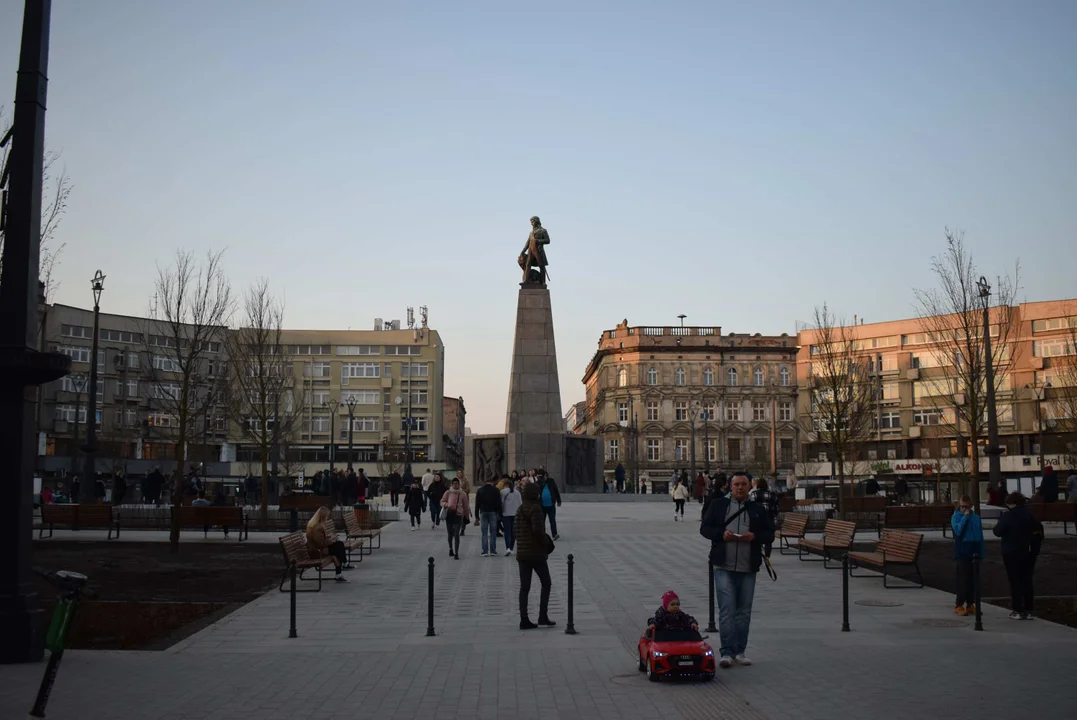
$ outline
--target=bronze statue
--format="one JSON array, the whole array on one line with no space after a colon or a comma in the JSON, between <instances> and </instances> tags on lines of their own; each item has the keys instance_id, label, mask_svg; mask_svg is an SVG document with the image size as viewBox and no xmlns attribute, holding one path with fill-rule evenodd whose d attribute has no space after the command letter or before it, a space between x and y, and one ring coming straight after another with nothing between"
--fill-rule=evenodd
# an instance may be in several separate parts
<instances>
[{"instance_id":1,"label":"bronze statue","mask_svg":"<svg viewBox=\"0 0 1077 720\"><path fill-rule=\"evenodd\" d=\"M523 271L523 281L545 285L547 277L546 269L548 264L544 246L550 243L548 232L541 225L539 217L535 216L530 219L533 228L525 245L518 258L518 263Z\"/></svg>"}]
</instances>

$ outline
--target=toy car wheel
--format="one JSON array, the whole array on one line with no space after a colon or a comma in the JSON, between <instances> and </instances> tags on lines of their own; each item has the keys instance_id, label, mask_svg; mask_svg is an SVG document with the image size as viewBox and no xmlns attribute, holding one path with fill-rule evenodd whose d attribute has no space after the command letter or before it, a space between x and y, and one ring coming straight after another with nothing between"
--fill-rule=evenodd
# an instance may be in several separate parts
<instances>
[{"instance_id":1,"label":"toy car wheel","mask_svg":"<svg viewBox=\"0 0 1077 720\"><path fill-rule=\"evenodd\" d=\"M646 672L648 668L647 664L642 655L638 653L638 668L639 672Z\"/></svg>"},{"instance_id":2,"label":"toy car wheel","mask_svg":"<svg viewBox=\"0 0 1077 720\"><path fill-rule=\"evenodd\" d=\"M646 671L648 680L652 682L657 682L660 680L661 676L654 671L654 662L653 658L649 658L646 664Z\"/></svg>"},{"instance_id":3,"label":"toy car wheel","mask_svg":"<svg viewBox=\"0 0 1077 720\"><path fill-rule=\"evenodd\" d=\"M713 674L708 674L703 677L704 681L707 682L711 682L715 680L715 674L711 673Z\"/></svg>"}]
</instances>

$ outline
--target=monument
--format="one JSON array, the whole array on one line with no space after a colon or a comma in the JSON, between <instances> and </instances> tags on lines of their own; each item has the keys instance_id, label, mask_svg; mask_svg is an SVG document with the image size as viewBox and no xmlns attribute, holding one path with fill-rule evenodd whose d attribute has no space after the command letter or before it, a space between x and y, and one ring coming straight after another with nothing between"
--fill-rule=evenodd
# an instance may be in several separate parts
<instances>
[{"instance_id":1,"label":"monument","mask_svg":"<svg viewBox=\"0 0 1077 720\"><path fill-rule=\"evenodd\" d=\"M474 485L511 471L544 468L563 492L600 492L602 487L602 470L597 438L566 433L562 414L550 291L547 286L548 277L546 247L550 242L549 234L538 217L531 217L532 229L517 261L523 273L519 292L505 430L503 435L473 435L465 449L465 472Z\"/></svg>"}]
</instances>

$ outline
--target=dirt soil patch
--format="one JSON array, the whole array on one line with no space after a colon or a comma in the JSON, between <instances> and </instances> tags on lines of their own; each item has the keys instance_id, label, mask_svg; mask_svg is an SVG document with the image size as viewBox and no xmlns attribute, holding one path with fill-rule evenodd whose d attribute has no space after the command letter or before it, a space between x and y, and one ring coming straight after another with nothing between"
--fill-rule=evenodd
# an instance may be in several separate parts
<instances>
[{"instance_id":1,"label":"dirt soil patch","mask_svg":"<svg viewBox=\"0 0 1077 720\"><path fill-rule=\"evenodd\" d=\"M170 554L168 543L102 542L46 541L34 543L34 565L47 570L70 570L86 574L98 599L81 602L67 647L93 649L164 649L257 597L279 581L282 565L279 547L274 544L182 544L178 554ZM43 579L35 577L35 585L48 612L44 618L46 623L57 591Z\"/></svg>"}]
</instances>

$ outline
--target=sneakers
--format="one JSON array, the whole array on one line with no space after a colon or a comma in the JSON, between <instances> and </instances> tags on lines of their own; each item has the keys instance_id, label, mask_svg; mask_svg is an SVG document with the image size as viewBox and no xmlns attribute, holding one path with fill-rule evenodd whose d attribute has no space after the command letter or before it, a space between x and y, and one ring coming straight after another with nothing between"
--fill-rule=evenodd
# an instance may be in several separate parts
<instances>
[{"instance_id":1,"label":"sneakers","mask_svg":"<svg viewBox=\"0 0 1077 720\"><path fill-rule=\"evenodd\" d=\"M459 560L460 558L458 551L453 555L454 559Z\"/></svg>"},{"instance_id":2,"label":"sneakers","mask_svg":"<svg viewBox=\"0 0 1077 720\"><path fill-rule=\"evenodd\" d=\"M519 626L521 630L526 630L535 629L539 626L530 621L529 619L525 618L520 621Z\"/></svg>"},{"instance_id":3,"label":"sneakers","mask_svg":"<svg viewBox=\"0 0 1077 720\"><path fill-rule=\"evenodd\" d=\"M338 575L335 575L335 581L339 583L342 583L347 582L347 579L340 574L336 574Z\"/></svg>"},{"instance_id":4,"label":"sneakers","mask_svg":"<svg viewBox=\"0 0 1077 720\"><path fill-rule=\"evenodd\" d=\"M413 525L410 529L411 531L415 531L417 528L414 526Z\"/></svg>"},{"instance_id":5,"label":"sneakers","mask_svg":"<svg viewBox=\"0 0 1077 720\"><path fill-rule=\"evenodd\" d=\"M548 627L552 627L556 626L556 623L547 617L548 618L539 618L538 625Z\"/></svg>"},{"instance_id":6,"label":"sneakers","mask_svg":"<svg viewBox=\"0 0 1077 720\"><path fill-rule=\"evenodd\" d=\"M957 606L953 609L955 614L961 616L967 616L970 612L963 606Z\"/></svg>"},{"instance_id":7,"label":"sneakers","mask_svg":"<svg viewBox=\"0 0 1077 720\"><path fill-rule=\"evenodd\" d=\"M1025 620L1035 620L1036 618L1035 613L1033 612L1027 612L1022 615L1022 619Z\"/></svg>"},{"instance_id":8,"label":"sneakers","mask_svg":"<svg viewBox=\"0 0 1077 720\"><path fill-rule=\"evenodd\" d=\"M342 570L351 570L355 569L355 565L351 564L352 563L348 563L342 566Z\"/></svg>"},{"instance_id":9,"label":"sneakers","mask_svg":"<svg viewBox=\"0 0 1077 720\"><path fill-rule=\"evenodd\" d=\"M505 556L508 557L512 555L513 553L514 552L510 549L506 551Z\"/></svg>"},{"instance_id":10,"label":"sneakers","mask_svg":"<svg viewBox=\"0 0 1077 720\"><path fill-rule=\"evenodd\" d=\"M719 662L719 667L724 668L730 668L733 664L733 659L729 656L722 656Z\"/></svg>"},{"instance_id":11,"label":"sneakers","mask_svg":"<svg viewBox=\"0 0 1077 720\"><path fill-rule=\"evenodd\" d=\"M734 659L734 663L738 665L747 666L753 665L752 664L751 660L747 658L743 653L736 655Z\"/></svg>"},{"instance_id":12,"label":"sneakers","mask_svg":"<svg viewBox=\"0 0 1077 720\"><path fill-rule=\"evenodd\" d=\"M560 538L559 534L555 534L553 538L555 541L559 540Z\"/></svg>"},{"instance_id":13,"label":"sneakers","mask_svg":"<svg viewBox=\"0 0 1077 720\"><path fill-rule=\"evenodd\" d=\"M1022 614L1015 611L1009 614L1009 619L1014 620L1019 620L1023 619L1023 618Z\"/></svg>"},{"instance_id":14,"label":"sneakers","mask_svg":"<svg viewBox=\"0 0 1077 720\"><path fill-rule=\"evenodd\" d=\"M482 552L481 555L481 557L489 557L489 553L487 552Z\"/></svg>"},{"instance_id":15,"label":"sneakers","mask_svg":"<svg viewBox=\"0 0 1077 720\"><path fill-rule=\"evenodd\" d=\"M975 604L971 603L967 605L967 611L968 615L975 615L976 613L976 608Z\"/></svg>"},{"instance_id":16,"label":"sneakers","mask_svg":"<svg viewBox=\"0 0 1077 720\"><path fill-rule=\"evenodd\" d=\"M675 522L679 520L679 516L676 514L675 513L674 518Z\"/></svg>"}]
</instances>

